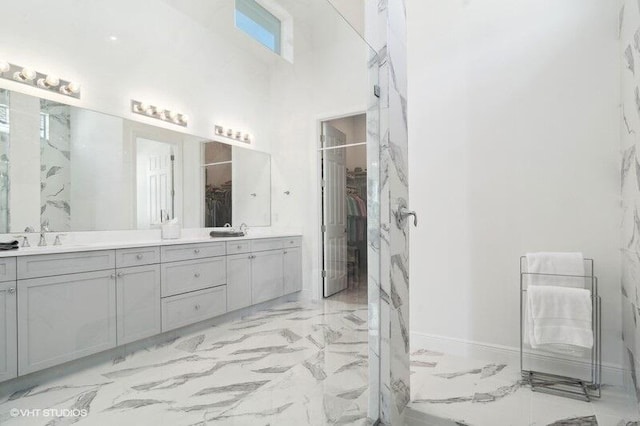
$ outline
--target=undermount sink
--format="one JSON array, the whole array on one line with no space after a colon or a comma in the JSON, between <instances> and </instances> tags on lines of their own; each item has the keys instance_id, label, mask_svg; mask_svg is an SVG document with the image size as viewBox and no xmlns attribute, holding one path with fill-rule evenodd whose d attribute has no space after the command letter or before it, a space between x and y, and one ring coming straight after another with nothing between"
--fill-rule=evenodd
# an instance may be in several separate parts
<instances>
[{"instance_id":1,"label":"undermount sink","mask_svg":"<svg viewBox=\"0 0 640 426\"><path fill-rule=\"evenodd\" d=\"M234 231L230 230L228 231L224 230L226 231L211 231L209 235L213 238L221 238L240 237L244 237L245 233L241 231Z\"/></svg>"}]
</instances>

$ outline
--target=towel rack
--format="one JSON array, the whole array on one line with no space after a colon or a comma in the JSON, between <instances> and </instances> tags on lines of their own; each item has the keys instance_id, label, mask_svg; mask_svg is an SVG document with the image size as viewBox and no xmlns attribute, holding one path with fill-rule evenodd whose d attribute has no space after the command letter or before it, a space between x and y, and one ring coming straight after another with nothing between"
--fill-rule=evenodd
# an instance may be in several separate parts
<instances>
[{"instance_id":1,"label":"towel rack","mask_svg":"<svg viewBox=\"0 0 640 426\"><path fill-rule=\"evenodd\" d=\"M532 391L543 392L590 402L592 398L601 398L602 357L601 332L601 298L598 292L598 280L594 273L594 259L584 259L586 275L572 275L537 273L527 272L526 256L520 256L520 362L521 374L524 382L530 385ZM583 278L586 284L585 288L590 288L592 304L592 328L594 343L589 357L590 365L590 379L572 377L524 368L525 351L524 336L524 311L527 288L527 280L528 276L541 276L575 278ZM532 349L527 354L534 358L541 358L545 355L545 351L536 351ZM562 358L556 357L560 360L575 362L575 359ZM554 358L547 355L544 359Z\"/></svg>"}]
</instances>

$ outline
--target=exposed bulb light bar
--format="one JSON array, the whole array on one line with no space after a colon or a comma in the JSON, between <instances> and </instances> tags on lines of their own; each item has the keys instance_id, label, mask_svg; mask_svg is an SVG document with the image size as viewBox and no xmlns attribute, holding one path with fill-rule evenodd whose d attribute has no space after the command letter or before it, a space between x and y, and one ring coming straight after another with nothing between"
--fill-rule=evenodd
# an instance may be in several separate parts
<instances>
[{"instance_id":1,"label":"exposed bulb light bar","mask_svg":"<svg viewBox=\"0 0 640 426\"><path fill-rule=\"evenodd\" d=\"M28 67L23 67L0 60L0 78L10 80L42 89L79 99L81 94L81 87L78 83L62 80L53 74L45 74Z\"/></svg>"},{"instance_id":2,"label":"exposed bulb light bar","mask_svg":"<svg viewBox=\"0 0 640 426\"><path fill-rule=\"evenodd\" d=\"M247 143L251 143L253 137L248 133L243 131L235 130L228 128L225 129L222 125L214 125L214 133L219 136L240 141Z\"/></svg>"},{"instance_id":3,"label":"exposed bulb light bar","mask_svg":"<svg viewBox=\"0 0 640 426\"><path fill-rule=\"evenodd\" d=\"M189 117L186 114L180 113L139 101L135 100L131 100L131 109L133 113L157 119L166 122L184 127L188 126Z\"/></svg>"}]
</instances>

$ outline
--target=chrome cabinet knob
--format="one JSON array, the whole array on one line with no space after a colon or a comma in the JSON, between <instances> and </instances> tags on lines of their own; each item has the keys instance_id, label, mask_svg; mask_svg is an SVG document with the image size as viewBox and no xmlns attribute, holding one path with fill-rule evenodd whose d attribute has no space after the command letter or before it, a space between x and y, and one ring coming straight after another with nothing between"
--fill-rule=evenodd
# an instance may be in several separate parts
<instances>
[{"instance_id":1,"label":"chrome cabinet knob","mask_svg":"<svg viewBox=\"0 0 640 426\"><path fill-rule=\"evenodd\" d=\"M243 246L239 245L238 244L237 249L241 249L242 247Z\"/></svg>"},{"instance_id":2,"label":"chrome cabinet knob","mask_svg":"<svg viewBox=\"0 0 640 426\"><path fill-rule=\"evenodd\" d=\"M121 272L118 272L117 275L118 278L121 278L125 275Z\"/></svg>"},{"instance_id":3,"label":"chrome cabinet knob","mask_svg":"<svg viewBox=\"0 0 640 426\"><path fill-rule=\"evenodd\" d=\"M194 249L194 253L197 254L201 253L200 252L200 249Z\"/></svg>"},{"instance_id":4,"label":"chrome cabinet knob","mask_svg":"<svg viewBox=\"0 0 640 426\"><path fill-rule=\"evenodd\" d=\"M12 295L16 293L16 289L14 288L9 288L8 290L8 294Z\"/></svg>"},{"instance_id":5,"label":"chrome cabinet knob","mask_svg":"<svg viewBox=\"0 0 640 426\"><path fill-rule=\"evenodd\" d=\"M195 278L199 278L200 277L200 273L196 272L194 275Z\"/></svg>"},{"instance_id":6,"label":"chrome cabinet knob","mask_svg":"<svg viewBox=\"0 0 640 426\"><path fill-rule=\"evenodd\" d=\"M197 312L200 308L200 305L198 304L197 303L194 307L194 308Z\"/></svg>"},{"instance_id":7,"label":"chrome cabinet knob","mask_svg":"<svg viewBox=\"0 0 640 426\"><path fill-rule=\"evenodd\" d=\"M143 259L143 255L141 254L137 254L136 258L139 260Z\"/></svg>"},{"instance_id":8,"label":"chrome cabinet knob","mask_svg":"<svg viewBox=\"0 0 640 426\"><path fill-rule=\"evenodd\" d=\"M116 275L115 274L111 274L110 277L111 280L116 279Z\"/></svg>"}]
</instances>

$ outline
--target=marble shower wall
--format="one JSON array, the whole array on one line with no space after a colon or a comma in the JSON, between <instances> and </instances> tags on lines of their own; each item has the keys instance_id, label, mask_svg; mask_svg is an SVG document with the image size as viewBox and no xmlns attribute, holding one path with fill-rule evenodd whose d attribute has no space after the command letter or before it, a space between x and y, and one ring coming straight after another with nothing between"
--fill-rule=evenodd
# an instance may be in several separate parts
<instances>
[{"instance_id":1,"label":"marble shower wall","mask_svg":"<svg viewBox=\"0 0 640 426\"><path fill-rule=\"evenodd\" d=\"M379 374L379 393L372 388L371 395L379 394L378 401L370 401L370 407L377 408L379 417L384 424L400 424L402 414L410 398L409 385L409 242L408 228L399 228L394 219L400 202L408 202L408 139L407 126L406 9L404 0L366 0L366 38L378 54L371 66L377 67L380 91L379 116L370 112L368 116L370 132L373 127L371 123L377 120L379 134L370 136L369 147L369 172L378 171L379 182L369 181L369 203L379 205L379 211L370 204L369 217L369 259L379 259L379 264L374 261L369 264L369 306L371 318L370 324L380 324L378 336L373 329L370 335L370 365L378 364L373 360L379 360L379 371L370 370L370 375ZM371 164L371 158L379 159L379 164Z\"/></svg>"},{"instance_id":2,"label":"marble shower wall","mask_svg":"<svg viewBox=\"0 0 640 426\"><path fill-rule=\"evenodd\" d=\"M45 100L41 100L41 109L40 113L41 125L40 137L41 161L41 225L56 231L70 231L71 209L70 205L71 169L70 147L71 145L70 106L50 102Z\"/></svg>"},{"instance_id":3,"label":"marble shower wall","mask_svg":"<svg viewBox=\"0 0 640 426\"><path fill-rule=\"evenodd\" d=\"M637 379L640 378L640 327L639 323L640 309L640 297L639 293L640 281L640 151L640 70L637 66L640 60L640 3L636 0L626 0L620 12L620 40L622 60L621 143L622 156L621 167L623 216L622 223L622 286L623 338L626 348L626 366L631 371L639 402L640 400L640 386Z\"/></svg>"},{"instance_id":4,"label":"marble shower wall","mask_svg":"<svg viewBox=\"0 0 640 426\"><path fill-rule=\"evenodd\" d=\"M0 233L5 233L9 232L9 225L10 221L9 210L9 192L10 188L9 171L9 149L10 139L9 92L5 90L0 90Z\"/></svg>"}]
</instances>

